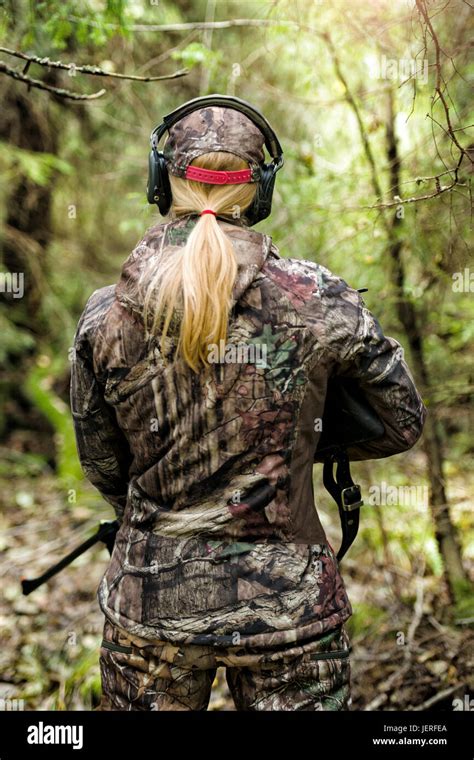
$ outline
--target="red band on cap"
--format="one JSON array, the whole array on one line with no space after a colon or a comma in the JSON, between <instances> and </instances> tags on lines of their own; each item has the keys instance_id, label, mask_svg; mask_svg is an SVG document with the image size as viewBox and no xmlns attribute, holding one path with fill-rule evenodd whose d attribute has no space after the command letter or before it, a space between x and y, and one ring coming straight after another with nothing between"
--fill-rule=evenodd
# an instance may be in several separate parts
<instances>
[{"instance_id":1,"label":"red band on cap","mask_svg":"<svg viewBox=\"0 0 474 760\"><path fill-rule=\"evenodd\" d=\"M204 169L192 166L187 166L185 178L197 181L212 184L237 184L246 183L250 181L252 177L252 173L250 169L237 171L221 171Z\"/></svg>"}]
</instances>

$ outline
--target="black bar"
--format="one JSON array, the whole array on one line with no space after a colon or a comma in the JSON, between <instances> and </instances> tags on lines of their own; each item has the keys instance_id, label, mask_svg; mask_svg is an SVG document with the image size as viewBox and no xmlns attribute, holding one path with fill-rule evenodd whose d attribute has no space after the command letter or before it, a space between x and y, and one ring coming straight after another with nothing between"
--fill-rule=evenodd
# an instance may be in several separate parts
<instances>
[{"instance_id":1,"label":"black bar","mask_svg":"<svg viewBox=\"0 0 474 760\"><path fill-rule=\"evenodd\" d=\"M188 754L192 760L198 755L195 747L205 745L211 735L218 742L222 736L252 736L252 748L256 755L282 757L281 746L282 729L303 747L309 746L313 758L332 760L357 757L381 760L472 760L472 711L404 712L371 712L359 711L337 712L318 711L312 712L155 712L125 711L121 712L79 711L29 711L26 703L24 711L0 713L1 759L8 760L31 757L35 759L60 760L83 758L95 758L102 753L115 760L128 760L137 756L137 741L143 747L154 747L159 731L179 737L180 754ZM47 735L57 725L70 730L70 743L49 743ZM246 749L242 741L242 753Z\"/></svg>"}]
</instances>

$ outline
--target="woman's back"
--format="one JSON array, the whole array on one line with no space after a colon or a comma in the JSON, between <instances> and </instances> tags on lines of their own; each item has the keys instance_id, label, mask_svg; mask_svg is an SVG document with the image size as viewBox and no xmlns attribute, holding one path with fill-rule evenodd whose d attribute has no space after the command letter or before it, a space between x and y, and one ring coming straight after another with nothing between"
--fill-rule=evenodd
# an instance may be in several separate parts
<instances>
[{"instance_id":1,"label":"woman's back","mask_svg":"<svg viewBox=\"0 0 474 760\"><path fill-rule=\"evenodd\" d=\"M359 352L365 374L359 379L370 386L371 400L390 432L383 444L391 454L409 447L418 437L421 402L403 365L396 341L383 337L365 309L359 294L322 266L303 260L282 258L269 236L249 229L238 222L219 222L232 240L238 265L227 342L209 349L211 372L208 376L192 373L182 360L169 361L145 332L141 279L149 264L159 270L160 260L184 245L196 219L189 215L150 229L126 262L117 287L103 288L92 295L76 335L76 367L73 391L76 421L87 447L79 453L91 463L88 475L98 488L115 497L119 512L128 500L112 561L101 584L100 601L106 615L124 628L132 621L137 635L162 637L175 641L229 643L233 631L253 645L295 641L347 619L351 611L342 584L335 583L337 570L314 504L312 471L329 376L346 371ZM91 368L103 389L105 406L98 412L95 397L90 394ZM168 335L170 357L176 345L176 330ZM123 462L122 434L132 457ZM356 363L349 371L357 375Z\"/></svg>"}]
</instances>

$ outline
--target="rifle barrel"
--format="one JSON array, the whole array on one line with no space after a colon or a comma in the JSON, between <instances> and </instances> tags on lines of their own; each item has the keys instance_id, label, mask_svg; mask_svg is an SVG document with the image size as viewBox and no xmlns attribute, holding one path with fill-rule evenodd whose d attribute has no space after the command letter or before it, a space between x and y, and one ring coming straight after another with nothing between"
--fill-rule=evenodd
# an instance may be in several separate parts
<instances>
[{"instance_id":1,"label":"rifle barrel","mask_svg":"<svg viewBox=\"0 0 474 760\"><path fill-rule=\"evenodd\" d=\"M78 557L99 541L103 541L105 543L108 536L116 532L118 525L116 521L107 521L102 524L94 535L82 543L64 557L57 563L52 566L41 575L33 579L21 579L23 595L28 595L37 588L74 561Z\"/></svg>"}]
</instances>

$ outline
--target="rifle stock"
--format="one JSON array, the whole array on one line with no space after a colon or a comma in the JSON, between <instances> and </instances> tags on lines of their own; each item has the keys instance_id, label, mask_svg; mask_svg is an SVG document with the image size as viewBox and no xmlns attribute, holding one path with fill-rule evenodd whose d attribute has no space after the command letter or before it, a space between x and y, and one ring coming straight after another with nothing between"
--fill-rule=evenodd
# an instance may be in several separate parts
<instances>
[{"instance_id":1,"label":"rifle stock","mask_svg":"<svg viewBox=\"0 0 474 760\"><path fill-rule=\"evenodd\" d=\"M322 461L336 450L344 449L377 439L383 436L385 429L383 424L376 413L367 401L363 393L356 382L347 378L333 378L329 382L322 422L322 432L315 453L315 461Z\"/></svg>"}]
</instances>

